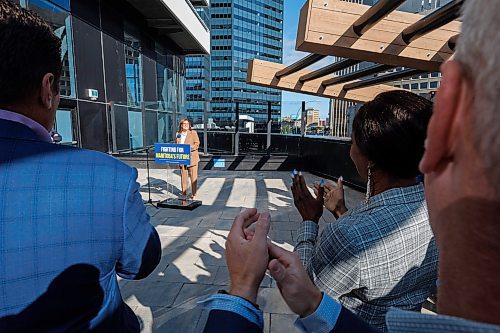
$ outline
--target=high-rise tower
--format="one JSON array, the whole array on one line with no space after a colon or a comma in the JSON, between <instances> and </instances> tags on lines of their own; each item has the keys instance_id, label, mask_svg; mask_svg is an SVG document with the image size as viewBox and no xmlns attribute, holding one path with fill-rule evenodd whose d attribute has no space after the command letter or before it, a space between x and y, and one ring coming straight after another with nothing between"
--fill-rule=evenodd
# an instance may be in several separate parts
<instances>
[{"instance_id":1,"label":"high-rise tower","mask_svg":"<svg viewBox=\"0 0 500 333\"><path fill-rule=\"evenodd\" d=\"M281 92L277 90L250 85L246 84L247 67L248 61L254 58L281 63L283 50L283 0L212 0L210 11L211 43L211 111L210 116L219 127L231 126L235 124L235 112L238 104L240 115L247 115L255 119L255 132L261 132L267 130L268 102L271 102L271 117L274 124L279 124L281 109Z\"/></svg>"}]
</instances>

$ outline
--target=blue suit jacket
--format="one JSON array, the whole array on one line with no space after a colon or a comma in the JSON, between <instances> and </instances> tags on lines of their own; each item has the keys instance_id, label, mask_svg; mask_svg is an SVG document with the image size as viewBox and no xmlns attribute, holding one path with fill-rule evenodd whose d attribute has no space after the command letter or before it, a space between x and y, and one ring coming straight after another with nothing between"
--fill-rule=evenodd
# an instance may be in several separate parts
<instances>
[{"instance_id":1,"label":"blue suit jacket","mask_svg":"<svg viewBox=\"0 0 500 333\"><path fill-rule=\"evenodd\" d=\"M49 332L87 330L107 332L124 332L139 331L138 319L122 300L115 274L127 279L139 279L148 275L157 265L161 256L161 248L158 235L150 223L136 182L137 170L103 153L43 142L27 127L19 123L0 119L0 332Z\"/></svg>"},{"instance_id":2,"label":"blue suit jacket","mask_svg":"<svg viewBox=\"0 0 500 333\"><path fill-rule=\"evenodd\" d=\"M251 333L260 333L263 331L259 327L242 316L231 311L215 310L211 310L206 325L204 329L204 333L236 333L240 332ZM330 333L380 333L380 331L372 327L343 306L334 328Z\"/></svg>"}]
</instances>

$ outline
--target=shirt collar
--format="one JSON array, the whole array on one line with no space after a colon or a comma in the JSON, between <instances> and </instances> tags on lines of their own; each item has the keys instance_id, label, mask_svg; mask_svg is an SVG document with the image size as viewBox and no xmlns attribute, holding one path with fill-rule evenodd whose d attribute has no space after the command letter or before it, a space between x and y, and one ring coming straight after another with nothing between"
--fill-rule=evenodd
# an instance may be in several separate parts
<instances>
[{"instance_id":1,"label":"shirt collar","mask_svg":"<svg viewBox=\"0 0 500 333\"><path fill-rule=\"evenodd\" d=\"M23 124L32 130L42 141L52 143L52 139L48 131L41 124L30 118L18 113L6 110L0 109L0 119L11 121Z\"/></svg>"}]
</instances>

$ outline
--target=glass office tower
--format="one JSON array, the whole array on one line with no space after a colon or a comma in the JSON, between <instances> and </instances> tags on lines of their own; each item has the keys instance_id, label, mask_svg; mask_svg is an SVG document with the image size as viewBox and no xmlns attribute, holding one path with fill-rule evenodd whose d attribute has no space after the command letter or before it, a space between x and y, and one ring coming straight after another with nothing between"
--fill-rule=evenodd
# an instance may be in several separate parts
<instances>
[{"instance_id":1,"label":"glass office tower","mask_svg":"<svg viewBox=\"0 0 500 333\"><path fill-rule=\"evenodd\" d=\"M281 92L274 89L260 87L246 84L247 68L248 61L254 58L281 63L283 48L283 0L212 0L210 12L211 42L211 111L210 116L219 128L229 128L235 124L236 107L239 106L239 114L248 116L253 118L255 122L254 127L256 132L263 132L267 130L268 108L268 102L271 102L271 116L273 123L273 131L279 131L279 122L281 111Z\"/></svg>"},{"instance_id":2,"label":"glass office tower","mask_svg":"<svg viewBox=\"0 0 500 333\"><path fill-rule=\"evenodd\" d=\"M186 109L188 117L196 129L203 123L203 117L205 109L209 115L210 111L210 92L211 74L210 55L196 55L194 56L188 56L185 58L186 74ZM210 7L197 7L196 10L200 17L208 28L210 25Z\"/></svg>"}]
</instances>

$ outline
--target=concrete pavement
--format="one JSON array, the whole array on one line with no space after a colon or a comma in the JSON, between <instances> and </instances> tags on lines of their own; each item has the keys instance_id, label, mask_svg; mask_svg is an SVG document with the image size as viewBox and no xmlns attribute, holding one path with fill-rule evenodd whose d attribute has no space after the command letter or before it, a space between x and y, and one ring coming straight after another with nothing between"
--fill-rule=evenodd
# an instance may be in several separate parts
<instances>
[{"instance_id":1,"label":"concrete pavement","mask_svg":"<svg viewBox=\"0 0 500 333\"><path fill-rule=\"evenodd\" d=\"M245 207L256 207L261 211L268 210L271 214L272 220L269 237L278 244L292 251L301 217L294 207L290 189L290 172L263 171L204 171L200 170L197 199L204 201L202 206L192 211L165 209L156 209L148 204L148 211L161 239L163 249L161 262L153 273L146 279L139 281L119 280L123 298L139 317L143 328L141 332L202 332L208 314L197 303L221 289L228 289L229 278L224 255L224 244L234 217ZM275 283L270 276L266 276L262 283L258 298L258 303L265 313L265 332L298 332L293 325L296 317L281 298ZM180 176L177 170L155 169L150 171L152 200L161 200L180 194ZM346 188L347 207L352 207L364 197L362 193ZM139 169L139 179L143 199L148 200L147 177L146 170ZM334 221L333 215L325 210L320 225ZM310 184L319 178L315 176L305 173L306 181Z\"/></svg>"}]
</instances>

